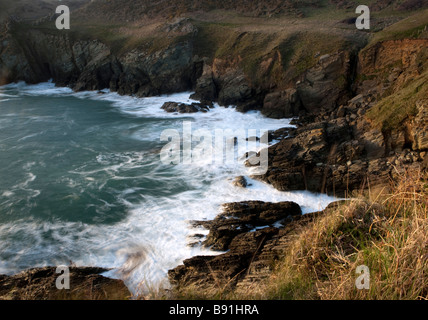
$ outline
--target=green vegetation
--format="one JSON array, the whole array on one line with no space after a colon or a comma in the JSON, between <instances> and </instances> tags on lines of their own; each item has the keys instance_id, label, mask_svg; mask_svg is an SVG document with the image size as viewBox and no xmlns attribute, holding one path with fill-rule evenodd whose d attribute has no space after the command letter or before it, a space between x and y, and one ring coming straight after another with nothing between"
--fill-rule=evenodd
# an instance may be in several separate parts
<instances>
[{"instance_id":1,"label":"green vegetation","mask_svg":"<svg viewBox=\"0 0 428 320\"><path fill-rule=\"evenodd\" d=\"M283 40L279 47L281 53L284 70L288 77L292 78L296 77L306 70L312 67L317 63L320 56L346 49L350 49L351 45L346 39L338 35L322 33L320 32L301 32L295 34L292 36Z\"/></svg>"},{"instance_id":2,"label":"green vegetation","mask_svg":"<svg viewBox=\"0 0 428 320\"><path fill-rule=\"evenodd\" d=\"M392 40L407 38L428 38L428 10L420 10L420 11L386 28L381 31L376 33L373 37L369 45L377 43L381 41Z\"/></svg>"},{"instance_id":3,"label":"green vegetation","mask_svg":"<svg viewBox=\"0 0 428 320\"><path fill-rule=\"evenodd\" d=\"M382 79L388 87L377 104L368 111L367 116L372 120L374 125L379 128L386 131L395 129L401 126L404 121L415 114L417 101L428 97L428 88L426 84L428 83L428 51L422 51L415 59L415 63L418 67L415 78L408 78L405 83L393 86L389 84L388 78L395 67L403 68L402 61L398 61L385 67L381 70L375 70L375 74L365 75L360 75L359 80L375 79L376 78ZM428 10L424 10L413 15L393 25L378 33L376 33L368 46L361 51L363 53L371 48L376 44L382 41L412 38L424 38L428 37L427 27L428 23Z\"/></svg>"},{"instance_id":4,"label":"green vegetation","mask_svg":"<svg viewBox=\"0 0 428 320\"><path fill-rule=\"evenodd\" d=\"M384 130L390 130L398 128L402 123L416 112L416 102L421 99L426 99L428 96L428 71L425 71L423 74L408 83L401 89L392 93L384 98L375 106L370 109L367 114L368 117L373 120L374 125Z\"/></svg>"}]
</instances>

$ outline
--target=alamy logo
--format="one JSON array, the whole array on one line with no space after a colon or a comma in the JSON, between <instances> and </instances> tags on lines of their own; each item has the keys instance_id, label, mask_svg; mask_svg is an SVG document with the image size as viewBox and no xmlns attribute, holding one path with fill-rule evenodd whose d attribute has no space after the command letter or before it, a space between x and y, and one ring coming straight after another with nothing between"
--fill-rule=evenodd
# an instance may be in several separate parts
<instances>
[{"instance_id":1,"label":"alamy logo","mask_svg":"<svg viewBox=\"0 0 428 320\"><path fill-rule=\"evenodd\" d=\"M60 290L62 290L66 289L66 290L70 289L70 274L69 267L65 266L58 266L56 270L57 275L58 274L62 274L56 279L56 288Z\"/></svg>"},{"instance_id":2,"label":"alamy logo","mask_svg":"<svg viewBox=\"0 0 428 320\"><path fill-rule=\"evenodd\" d=\"M366 289L364 290L369 290L370 288L370 271L368 267L364 265L361 265L356 268L356 273L359 275L355 282L357 289L361 290Z\"/></svg>"},{"instance_id":3,"label":"alamy logo","mask_svg":"<svg viewBox=\"0 0 428 320\"><path fill-rule=\"evenodd\" d=\"M61 15L56 19L56 20L55 24L57 29L62 30L62 29L66 29L69 30L70 28L70 10L68 6L64 5L61 5L56 8L56 13Z\"/></svg>"},{"instance_id":4,"label":"alamy logo","mask_svg":"<svg viewBox=\"0 0 428 320\"><path fill-rule=\"evenodd\" d=\"M357 14L361 14L356 20L356 28L360 30L369 30L370 28L370 10L368 6L364 5L360 5L356 8L356 12Z\"/></svg>"}]
</instances>

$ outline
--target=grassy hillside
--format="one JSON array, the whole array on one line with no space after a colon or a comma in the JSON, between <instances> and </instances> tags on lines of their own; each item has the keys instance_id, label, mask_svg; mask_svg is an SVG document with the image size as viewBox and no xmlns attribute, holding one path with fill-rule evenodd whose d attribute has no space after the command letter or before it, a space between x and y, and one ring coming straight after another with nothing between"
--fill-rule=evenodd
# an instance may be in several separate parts
<instances>
[{"instance_id":1,"label":"grassy hillside","mask_svg":"<svg viewBox=\"0 0 428 320\"><path fill-rule=\"evenodd\" d=\"M298 13L298 9L310 6L318 6L318 1L312 0L291 0L287 1L277 0L264 0L260 1L246 0L174 0L155 1L145 0L135 0L131 1L115 0L94 0L79 12L80 15L93 19L102 19L107 18L111 20L127 22L132 22L139 21L146 18L157 17L169 18L191 12L198 13L216 10L234 11L247 16L269 17L269 16L287 13L292 14Z\"/></svg>"},{"instance_id":2,"label":"grassy hillside","mask_svg":"<svg viewBox=\"0 0 428 320\"><path fill-rule=\"evenodd\" d=\"M13 16L25 20L35 20L48 15L55 13L55 8L59 5L63 4L69 6L71 10L74 10L89 2L91 0L69 0L60 2L57 0L0 0L0 21L1 21L9 16Z\"/></svg>"},{"instance_id":3,"label":"grassy hillside","mask_svg":"<svg viewBox=\"0 0 428 320\"><path fill-rule=\"evenodd\" d=\"M416 10L428 6L424 0L370 0L364 1L342 0L290 0L286 1L280 0L193 0L165 0L161 1L141 0L94 0L81 10L80 14L93 19L104 18L129 22L133 22L138 21L144 18L156 16L171 17L193 12L198 14L215 10L234 11L245 16L258 17L273 17L286 14L300 17L318 15L330 11L352 10L355 12L356 5L361 4L368 5L372 8L374 12L385 11L401 11Z\"/></svg>"},{"instance_id":4,"label":"grassy hillside","mask_svg":"<svg viewBox=\"0 0 428 320\"><path fill-rule=\"evenodd\" d=\"M370 43L371 45L380 41L392 40L406 38L428 38L428 10L420 10L420 11L410 15L410 16L376 33L375 33Z\"/></svg>"}]
</instances>

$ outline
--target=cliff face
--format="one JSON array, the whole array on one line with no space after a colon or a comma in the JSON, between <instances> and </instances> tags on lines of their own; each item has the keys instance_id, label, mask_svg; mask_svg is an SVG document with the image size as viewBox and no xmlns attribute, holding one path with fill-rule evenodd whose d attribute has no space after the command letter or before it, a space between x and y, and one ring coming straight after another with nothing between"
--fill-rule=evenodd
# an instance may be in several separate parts
<instances>
[{"instance_id":1,"label":"cliff face","mask_svg":"<svg viewBox=\"0 0 428 320\"><path fill-rule=\"evenodd\" d=\"M76 40L68 34L50 33L35 29L22 31L12 25L0 43L0 77L3 83L23 80L29 83L36 83L52 79L57 85L70 87L77 91L86 90L99 90L108 88L121 94L143 97L195 89L195 98L204 101L217 101L221 105L237 105L240 111L261 109L265 115L276 118L289 117L315 112L321 107L330 111L350 97L349 87L355 61L352 51L341 51L319 57L313 67L296 74L273 82L268 85L261 80L272 74L272 69L265 75L266 61L262 61L255 65L256 75L252 75L245 71L245 63L239 54L211 59L200 57L195 53L194 46L197 40L192 36L155 51L142 48L138 48L118 54L113 52L109 46L98 40ZM285 65L277 61L279 70L286 69ZM284 83L293 83L288 87L284 87Z\"/></svg>"},{"instance_id":2,"label":"cliff face","mask_svg":"<svg viewBox=\"0 0 428 320\"><path fill-rule=\"evenodd\" d=\"M0 47L1 77L4 82L23 80L30 83L42 82L52 78L57 85L72 87L75 91L88 90L98 90L109 88L122 94L135 94L139 96L148 96L187 90L191 89L196 78L198 71L192 59L192 44L187 41L154 53L148 54L142 51L134 50L120 56L113 54L108 46L97 40L74 40L68 35L44 33L38 30L31 30L24 33L12 29L13 36L9 34L3 39Z\"/></svg>"},{"instance_id":3,"label":"cliff face","mask_svg":"<svg viewBox=\"0 0 428 320\"><path fill-rule=\"evenodd\" d=\"M230 61L215 58L211 65L206 66L205 71L197 82L195 89L196 93L194 97L203 100L216 100L222 105L238 105L238 110L245 111L259 109L267 116L275 118L294 117L302 114L316 112L321 109L332 110L350 97L351 93L349 89L353 63L355 62L350 51L340 51L333 54L329 54L319 57L318 61L313 67L309 68L298 75L283 79L273 84L273 88L267 87L265 83L256 83L257 79L249 77L240 66L239 59ZM265 60L258 65L258 74L263 73L262 69L266 69ZM293 83L287 87L282 87L281 83Z\"/></svg>"},{"instance_id":4,"label":"cliff face","mask_svg":"<svg viewBox=\"0 0 428 320\"><path fill-rule=\"evenodd\" d=\"M387 95L400 89L409 81L421 75L425 67L427 55L428 39L400 39L380 42L361 51L359 55L358 72L359 77L358 92L369 90L375 91L380 95Z\"/></svg>"},{"instance_id":5,"label":"cliff face","mask_svg":"<svg viewBox=\"0 0 428 320\"><path fill-rule=\"evenodd\" d=\"M394 176L393 167L403 163L410 166L426 166L428 159L426 155L426 140L428 135L426 111L428 107L427 69L428 39L406 39L397 41L385 41L361 51L359 55L356 79L354 86L359 94L345 102L339 108L314 110L311 114L316 116L300 118L300 127L291 133L291 137L282 141L269 149L270 161L273 165L261 179L270 183L280 190L293 190L306 189L318 192L326 192L342 196L348 191L363 189L370 183L372 187L384 183Z\"/></svg>"},{"instance_id":6,"label":"cliff face","mask_svg":"<svg viewBox=\"0 0 428 320\"><path fill-rule=\"evenodd\" d=\"M384 155L399 149L407 149L422 153L422 158L426 158L424 153L428 150L425 141L428 134L427 127L424 123L426 119L426 111L428 100L428 89L426 84L428 80L428 39L405 39L399 40L384 41L362 51L359 56L358 80L358 92L365 93L369 92L375 96L376 104L367 112L367 119L371 122L372 131L377 130L382 133L384 146ZM367 133L360 133L366 136Z\"/></svg>"}]
</instances>

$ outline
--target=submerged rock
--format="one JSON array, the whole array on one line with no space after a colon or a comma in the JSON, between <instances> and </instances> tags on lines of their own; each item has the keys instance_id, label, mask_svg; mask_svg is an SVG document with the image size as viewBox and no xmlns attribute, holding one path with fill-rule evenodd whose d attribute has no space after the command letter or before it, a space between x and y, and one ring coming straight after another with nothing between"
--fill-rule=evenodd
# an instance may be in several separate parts
<instances>
[{"instance_id":1,"label":"submerged rock","mask_svg":"<svg viewBox=\"0 0 428 320\"><path fill-rule=\"evenodd\" d=\"M167 112L172 113L191 113L202 112L206 112L209 110L209 106L199 103L186 104L182 103L172 102L166 102L161 108Z\"/></svg>"},{"instance_id":2,"label":"submerged rock","mask_svg":"<svg viewBox=\"0 0 428 320\"><path fill-rule=\"evenodd\" d=\"M241 176L234 178L233 185L234 185L238 187L245 188L248 186L248 183L245 177Z\"/></svg>"}]
</instances>

